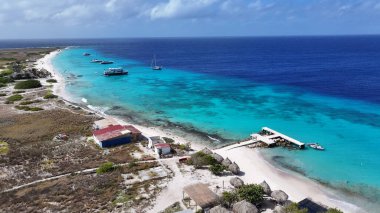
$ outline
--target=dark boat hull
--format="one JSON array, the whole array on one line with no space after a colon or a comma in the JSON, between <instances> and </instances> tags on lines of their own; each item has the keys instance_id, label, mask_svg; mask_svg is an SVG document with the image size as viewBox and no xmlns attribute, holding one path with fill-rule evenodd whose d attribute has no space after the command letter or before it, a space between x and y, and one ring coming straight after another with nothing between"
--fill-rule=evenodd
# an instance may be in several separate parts
<instances>
[{"instance_id":1,"label":"dark boat hull","mask_svg":"<svg viewBox=\"0 0 380 213\"><path fill-rule=\"evenodd\" d=\"M127 72L124 72L120 73L104 73L104 76L113 76L122 75L126 75L129 73Z\"/></svg>"}]
</instances>

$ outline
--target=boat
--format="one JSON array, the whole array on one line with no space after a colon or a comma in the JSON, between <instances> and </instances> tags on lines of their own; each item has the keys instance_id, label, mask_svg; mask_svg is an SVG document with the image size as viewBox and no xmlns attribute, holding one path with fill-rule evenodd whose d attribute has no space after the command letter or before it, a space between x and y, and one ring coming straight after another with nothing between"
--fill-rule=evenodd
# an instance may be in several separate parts
<instances>
[{"instance_id":1,"label":"boat","mask_svg":"<svg viewBox=\"0 0 380 213\"><path fill-rule=\"evenodd\" d=\"M101 61L100 64L113 64L115 62L111 61Z\"/></svg>"},{"instance_id":2,"label":"boat","mask_svg":"<svg viewBox=\"0 0 380 213\"><path fill-rule=\"evenodd\" d=\"M83 56L90 56L92 54L88 53L83 53Z\"/></svg>"},{"instance_id":3,"label":"boat","mask_svg":"<svg viewBox=\"0 0 380 213\"><path fill-rule=\"evenodd\" d=\"M307 144L312 148L318 150L324 150L326 149L317 143L309 143L311 144Z\"/></svg>"},{"instance_id":4,"label":"boat","mask_svg":"<svg viewBox=\"0 0 380 213\"><path fill-rule=\"evenodd\" d=\"M162 70L162 66L158 66L156 63L156 57L155 54L152 60L151 66L152 70Z\"/></svg>"},{"instance_id":5,"label":"boat","mask_svg":"<svg viewBox=\"0 0 380 213\"><path fill-rule=\"evenodd\" d=\"M102 61L103 60L94 59L90 61L92 62L90 63L101 63Z\"/></svg>"},{"instance_id":6,"label":"boat","mask_svg":"<svg viewBox=\"0 0 380 213\"><path fill-rule=\"evenodd\" d=\"M108 69L104 71L104 76L122 75L124 75L128 74L128 71L124 71L123 68L108 68Z\"/></svg>"}]
</instances>

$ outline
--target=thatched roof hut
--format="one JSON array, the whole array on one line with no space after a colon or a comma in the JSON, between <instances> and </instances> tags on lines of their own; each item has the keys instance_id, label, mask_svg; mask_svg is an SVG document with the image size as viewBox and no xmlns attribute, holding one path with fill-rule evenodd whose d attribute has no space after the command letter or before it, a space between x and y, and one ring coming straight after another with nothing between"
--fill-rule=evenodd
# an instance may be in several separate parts
<instances>
[{"instance_id":1,"label":"thatched roof hut","mask_svg":"<svg viewBox=\"0 0 380 213\"><path fill-rule=\"evenodd\" d=\"M279 206L279 205L275 207L273 211L273 213L285 213L285 208L283 206Z\"/></svg>"},{"instance_id":2,"label":"thatched roof hut","mask_svg":"<svg viewBox=\"0 0 380 213\"><path fill-rule=\"evenodd\" d=\"M271 190L270 186L268 185L266 181L264 181L258 185L262 186L263 189L265 194L270 196L272 191Z\"/></svg>"},{"instance_id":3,"label":"thatched roof hut","mask_svg":"<svg viewBox=\"0 0 380 213\"><path fill-rule=\"evenodd\" d=\"M283 203L287 201L288 199L288 195L284 192L281 190L276 190L271 193L271 197L275 199L278 203Z\"/></svg>"},{"instance_id":4,"label":"thatched roof hut","mask_svg":"<svg viewBox=\"0 0 380 213\"><path fill-rule=\"evenodd\" d=\"M223 207L219 205L214 207L209 210L209 213L232 213L232 212Z\"/></svg>"},{"instance_id":5,"label":"thatched roof hut","mask_svg":"<svg viewBox=\"0 0 380 213\"><path fill-rule=\"evenodd\" d=\"M235 163L230 164L228 168L228 170L232 172L232 173L236 175L240 173L240 169L238 165L234 162Z\"/></svg>"},{"instance_id":6,"label":"thatched roof hut","mask_svg":"<svg viewBox=\"0 0 380 213\"><path fill-rule=\"evenodd\" d=\"M214 153L209 149L207 147L202 150L200 151L203 152L205 154L209 154L210 155Z\"/></svg>"},{"instance_id":7,"label":"thatched roof hut","mask_svg":"<svg viewBox=\"0 0 380 213\"><path fill-rule=\"evenodd\" d=\"M218 163L222 163L222 162L224 159L222 156L216 153L214 153L213 152L212 157L214 157Z\"/></svg>"},{"instance_id":8,"label":"thatched roof hut","mask_svg":"<svg viewBox=\"0 0 380 213\"><path fill-rule=\"evenodd\" d=\"M244 181L237 177L234 177L230 179L230 184L236 188L238 188L244 185Z\"/></svg>"},{"instance_id":9,"label":"thatched roof hut","mask_svg":"<svg viewBox=\"0 0 380 213\"><path fill-rule=\"evenodd\" d=\"M222 165L226 166L227 167L231 164L232 164L231 160L227 158L222 161Z\"/></svg>"},{"instance_id":10,"label":"thatched roof hut","mask_svg":"<svg viewBox=\"0 0 380 213\"><path fill-rule=\"evenodd\" d=\"M251 203L244 200L239 202L238 202L233 205L233 212L236 213L257 213L259 212L257 208Z\"/></svg>"}]
</instances>

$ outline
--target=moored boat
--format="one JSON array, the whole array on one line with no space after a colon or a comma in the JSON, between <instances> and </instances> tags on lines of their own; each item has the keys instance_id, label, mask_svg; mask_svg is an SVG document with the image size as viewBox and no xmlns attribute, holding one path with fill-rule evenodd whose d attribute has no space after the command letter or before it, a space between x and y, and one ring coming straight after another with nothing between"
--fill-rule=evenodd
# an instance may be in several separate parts
<instances>
[{"instance_id":1,"label":"moored boat","mask_svg":"<svg viewBox=\"0 0 380 213\"><path fill-rule=\"evenodd\" d=\"M104 75L106 76L119 75L124 75L128 74L128 71L123 70L123 68L108 68L108 69L104 71Z\"/></svg>"},{"instance_id":2,"label":"moored boat","mask_svg":"<svg viewBox=\"0 0 380 213\"><path fill-rule=\"evenodd\" d=\"M83 56L90 56L92 54L88 53L83 53Z\"/></svg>"},{"instance_id":3,"label":"moored boat","mask_svg":"<svg viewBox=\"0 0 380 213\"><path fill-rule=\"evenodd\" d=\"M93 59L92 58L91 63L101 63L102 61L103 60Z\"/></svg>"},{"instance_id":4,"label":"moored boat","mask_svg":"<svg viewBox=\"0 0 380 213\"><path fill-rule=\"evenodd\" d=\"M111 61L101 61L100 64L113 64L115 62Z\"/></svg>"},{"instance_id":5,"label":"moored boat","mask_svg":"<svg viewBox=\"0 0 380 213\"><path fill-rule=\"evenodd\" d=\"M310 147L317 150L325 150L325 148L317 143L312 143L308 144L309 146Z\"/></svg>"},{"instance_id":6,"label":"moored boat","mask_svg":"<svg viewBox=\"0 0 380 213\"><path fill-rule=\"evenodd\" d=\"M162 70L162 66L158 66L156 63L156 57L155 54L152 60L151 66L152 70Z\"/></svg>"}]
</instances>

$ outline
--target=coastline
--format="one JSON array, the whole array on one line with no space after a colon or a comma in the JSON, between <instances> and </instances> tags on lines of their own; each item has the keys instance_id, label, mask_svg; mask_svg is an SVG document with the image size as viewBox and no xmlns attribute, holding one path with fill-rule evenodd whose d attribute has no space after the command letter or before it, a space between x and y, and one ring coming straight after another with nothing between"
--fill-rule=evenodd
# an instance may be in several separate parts
<instances>
[{"instance_id":1,"label":"coastline","mask_svg":"<svg viewBox=\"0 0 380 213\"><path fill-rule=\"evenodd\" d=\"M233 149L229 146L225 146L214 151L223 156L228 158L237 163L245 174L241 178L248 183L259 183L265 180L274 189L280 189L285 191L289 196L290 200L297 202L305 198L310 197L315 201L320 202L331 207L339 208L345 212L363 212L362 210L355 206L339 200L333 193L329 192L327 188L316 182L307 178L294 175L273 166L261 155L259 150L255 149L250 149L245 147L241 147ZM49 71L58 82L53 87L53 92L57 95L61 97L66 101L83 106L83 103L75 103L75 99L65 92L65 78L54 67L51 60L58 55L62 50L57 50L48 54L44 57L38 60L36 67L40 69L43 68ZM163 130L158 127L151 127L127 122L116 116L108 115L87 105L86 106L86 110L93 112L103 117L114 119L123 124L132 124L148 136L154 136L169 137L174 139L180 143L184 143L191 142L194 149L199 150L207 146L206 145L195 143L188 139Z\"/></svg>"}]
</instances>

